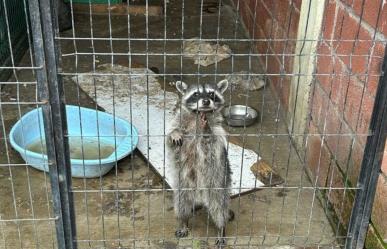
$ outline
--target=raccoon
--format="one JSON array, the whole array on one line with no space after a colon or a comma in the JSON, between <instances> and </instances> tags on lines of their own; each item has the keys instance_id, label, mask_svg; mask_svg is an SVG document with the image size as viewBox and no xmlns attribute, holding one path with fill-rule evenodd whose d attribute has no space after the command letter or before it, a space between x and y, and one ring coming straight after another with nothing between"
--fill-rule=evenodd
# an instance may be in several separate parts
<instances>
[{"instance_id":1,"label":"raccoon","mask_svg":"<svg viewBox=\"0 0 387 249\"><path fill-rule=\"evenodd\" d=\"M226 147L226 133L222 126L223 119L221 112L225 101L223 95L228 86L228 80L223 80L214 85L212 84L195 85L189 86L185 82L177 81L175 84L178 91L182 94L181 105L181 109L176 118L173 128L168 137L169 145L174 152L175 173L174 208L179 224L175 234L178 237L184 237L188 235L188 222L196 206L202 206L207 209L213 221L218 229L218 238L216 243L221 249L225 244L225 231L226 221L234 219L234 213L229 209L230 201L229 188L231 184L231 171L228 159Z\"/></svg>"}]
</instances>

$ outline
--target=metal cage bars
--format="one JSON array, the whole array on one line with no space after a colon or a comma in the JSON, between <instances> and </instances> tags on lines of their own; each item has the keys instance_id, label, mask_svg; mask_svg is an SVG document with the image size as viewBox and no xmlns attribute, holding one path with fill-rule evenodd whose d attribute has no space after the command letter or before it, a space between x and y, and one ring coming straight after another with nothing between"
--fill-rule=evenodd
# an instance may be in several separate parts
<instances>
[{"instance_id":1,"label":"metal cage bars","mask_svg":"<svg viewBox=\"0 0 387 249\"><path fill-rule=\"evenodd\" d=\"M386 47L382 70L372 115L369 129L372 135L366 138L367 140L357 185L361 189L357 190L348 230L348 234L346 242L346 249L360 249L364 247L367 232L373 204L379 174L380 170L387 133L387 51L387 47Z\"/></svg>"},{"instance_id":2,"label":"metal cage bars","mask_svg":"<svg viewBox=\"0 0 387 249\"><path fill-rule=\"evenodd\" d=\"M49 172L52 192L53 208L55 219L58 248L63 249L72 249L76 248L76 244L74 240L75 232L75 224L73 199L71 190L71 172L69 152L68 138L66 137L67 131L66 116L63 92L63 87L61 79L58 73L59 69L58 58L58 53L59 49L54 42L54 35L57 30L57 25L55 6L56 1L44 0L29 0L30 16L31 28L33 32L33 46L35 62L40 67L36 70L37 83L40 101L43 102L42 106L47 154L49 165Z\"/></svg>"},{"instance_id":3,"label":"metal cage bars","mask_svg":"<svg viewBox=\"0 0 387 249\"><path fill-rule=\"evenodd\" d=\"M63 89L59 59L59 51L58 44L54 39L57 33L55 1L45 0L29 0L30 18L33 37L34 54L36 64L35 68L40 99L42 103L47 150L49 161L50 175L52 190L52 196L54 204L54 212L56 219L56 229L59 248L77 248L75 238L76 234L74 214L73 198L71 188L71 174L69 166L69 153L67 137L66 116L64 109ZM361 189L357 191L346 242L346 248L363 248L369 220L372 209L372 204L375 192L377 176L380 168L380 157L386 137L387 76L383 74L387 69L386 58L384 62L370 127L372 134L367 140L365 155L363 159L358 185Z\"/></svg>"}]
</instances>

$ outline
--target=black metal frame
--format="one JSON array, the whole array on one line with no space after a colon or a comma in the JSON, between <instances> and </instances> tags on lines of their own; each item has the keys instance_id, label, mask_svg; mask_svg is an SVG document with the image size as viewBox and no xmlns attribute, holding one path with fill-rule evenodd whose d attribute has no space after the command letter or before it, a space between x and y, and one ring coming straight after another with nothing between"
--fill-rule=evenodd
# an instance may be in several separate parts
<instances>
[{"instance_id":1,"label":"black metal frame","mask_svg":"<svg viewBox=\"0 0 387 249\"><path fill-rule=\"evenodd\" d=\"M39 98L43 103L42 107L45 130L45 138L47 149L53 206L56 222L56 229L58 248L63 249L75 249L77 248L74 238L76 236L73 197L71 190L71 169L70 165L69 148L67 134L67 126L63 86L61 78L58 72L60 70L59 63L58 45L54 41L54 34L58 32L55 1L45 0L29 0L30 15L30 19L33 36L34 55L35 63L38 68L36 70Z\"/></svg>"},{"instance_id":2,"label":"black metal frame","mask_svg":"<svg viewBox=\"0 0 387 249\"><path fill-rule=\"evenodd\" d=\"M369 130L372 135L367 138L367 140L361 167L359 178L357 186L361 189L357 191L352 212L347 234L347 239L345 245L345 249L360 249L364 248L365 240L369 224L379 174L380 174L381 163L383 155L387 132L387 50L387 46L386 46L381 75L378 87Z\"/></svg>"}]
</instances>

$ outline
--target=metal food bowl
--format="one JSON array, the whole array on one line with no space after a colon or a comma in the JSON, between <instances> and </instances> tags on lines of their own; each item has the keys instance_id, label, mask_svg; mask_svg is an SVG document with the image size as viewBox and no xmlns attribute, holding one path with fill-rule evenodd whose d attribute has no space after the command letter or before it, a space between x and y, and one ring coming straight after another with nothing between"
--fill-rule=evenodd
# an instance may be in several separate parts
<instances>
[{"instance_id":1,"label":"metal food bowl","mask_svg":"<svg viewBox=\"0 0 387 249\"><path fill-rule=\"evenodd\" d=\"M241 127L253 125L252 124L257 120L258 116L258 111L251 107L243 105L232 105L224 108L223 113L224 116L228 125L231 126L243 126Z\"/></svg>"}]
</instances>

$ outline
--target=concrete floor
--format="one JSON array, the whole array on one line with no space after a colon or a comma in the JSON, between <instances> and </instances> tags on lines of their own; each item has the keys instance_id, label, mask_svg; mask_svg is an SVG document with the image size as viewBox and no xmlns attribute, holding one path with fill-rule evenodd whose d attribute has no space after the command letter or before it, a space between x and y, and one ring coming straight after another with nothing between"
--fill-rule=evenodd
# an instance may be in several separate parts
<instances>
[{"instance_id":1,"label":"concrete floor","mask_svg":"<svg viewBox=\"0 0 387 249\"><path fill-rule=\"evenodd\" d=\"M283 186L268 188L234 198L231 205L237 217L227 226L228 248L318 248L336 247L335 235L309 181L304 173L302 164L289 141L278 103L268 88L256 92L252 92L247 101L242 91L227 92L228 103L247 103L261 111L261 122L245 130L226 128L233 134L258 134L262 136L239 138L247 148L254 150L262 156L285 181ZM72 179L75 200L78 248L212 248L216 232L204 209L198 211L192 219L190 237L178 241L174 236L176 221L174 217L171 191L156 191L164 187L162 179L155 174L138 152L119 162L117 167L101 179ZM72 40L61 40L66 103L95 108L95 103L70 80L71 74L93 70L93 55L80 55L76 58L72 53L89 53L93 51L101 54L95 56L95 64L113 63L129 66L127 51L142 54L131 56L132 66L145 66L158 68L159 72L178 75L182 73L218 74L249 70L259 72L256 58L246 56L236 56L221 62L217 66L199 67L180 55L172 56L150 55L154 53L181 53L181 41L164 41L164 24L167 29L166 38L182 38L182 20L181 1L171 0L167 10L167 19L160 17L149 17L148 38L162 38L158 41L132 41L128 44L125 40L103 41L78 40L75 47ZM48 175L26 166L0 167L0 221L0 248L56 248L54 221L45 220L52 216ZM203 38L247 38L243 26L235 22L235 14L231 6L226 4L221 9L221 18L215 13L202 13L202 29L200 29L200 5L194 1L185 1L184 16L184 39L198 37L201 31ZM37 107L29 104L2 104L0 118L5 124L0 123L0 166L24 163L19 155L6 144L5 136L22 114ZM93 16L93 37L103 37L128 38L128 21L126 17L112 16L110 31L108 18L103 16ZM34 85L5 85L1 90L1 102L25 101L36 102L36 90ZM144 16L130 17L130 38L146 38L146 20ZM75 37L91 37L90 16L75 16ZM234 53L250 53L250 42L226 42ZM35 77L30 70L21 70L17 72L19 82L31 80ZM210 77L194 76L183 76L184 81L191 83L214 79ZM166 82L173 80L172 76L160 77L160 83L168 91L174 91ZM72 30L62 33L61 37L73 37ZM30 58L27 52L22 63L28 65ZM12 222L16 217L25 221Z\"/></svg>"}]
</instances>

